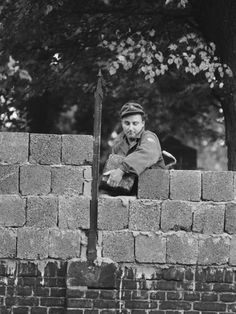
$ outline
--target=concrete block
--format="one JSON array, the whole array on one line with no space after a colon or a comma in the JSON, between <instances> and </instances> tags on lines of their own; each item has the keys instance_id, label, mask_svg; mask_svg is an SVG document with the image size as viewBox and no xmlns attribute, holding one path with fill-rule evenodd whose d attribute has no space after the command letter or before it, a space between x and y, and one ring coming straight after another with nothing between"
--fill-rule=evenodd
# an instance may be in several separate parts
<instances>
[{"instance_id":1,"label":"concrete block","mask_svg":"<svg viewBox=\"0 0 236 314\"><path fill-rule=\"evenodd\" d=\"M51 172L52 170L52 193L60 195L66 194L69 196L77 196L83 193L83 180L84 182L83 173L83 167L71 166L63 166L61 167L52 167Z\"/></svg>"},{"instance_id":2,"label":"concrete block","mask_svg":"<svg viewBox=\"0 0 236 314\"><path fill-rule=\"evenodd\" d=\"M32 196L28 197L27 202L27 221L26 226L31 227L33 226L37 228L46 228L53 227L57 225L57 217L58 205L58 201L57 197L53 196L49 195L51 196L41 196L43 197L36 196Z\"/></svg>"},{"instance_id":3,"label":"concrete block","mask_svg":"<svg viewBox=\"0 0 236 314\"><path fill-rule=\"evenodd\" d=\"M191 231L192 221L193 203L189 202L181 201L172 201L168 200L163 202L162 206L161 217L161 227L162 231L166 232L170 230L176 230L174 231L180 230Z\"/></svg>"},{"instance_id":4,"label":"concrete block","mask_svg":"<svg viewBox=\"0 0 236 314\"><path fill-rule=\"evenodd\" d=\"M236 266L236 235L233 235L231 239L230 248L230 259L229 264L233 266Z\"/></svg>"},{"instance_id":5,"label":"concrete block","mask_svg":"<svg viewBox=\"0 0 236 314\"><path fill-rule=\"evenodd\" d=\"M193 222L193 231L202 233L211 234L219 234L224 232L224 225L225 205L223 204L208 204L203 202L198 204L197 204L195 208Z\"/></svg>"},{"instance_id":6,"label":"concrete block","mask_svg":"<svg viewBox=\"0 0 236 314\"><path fill-rule=\"evenodd\" d=\"M82 196L67 197L65 196L59 196L59 228L64 229L78 229L80 228L85 229L89 229L90 221L89 219L90 215L90 198Z\"/></svg>"},{"instance_id":7,"label":"concrete block","mask_svg":"<svg viewBox=\"0 0 236 314\"><path fill-rule=\"evenodd\" d=\"M26 200L17 195L0 195L0 226L11 227L17 227L22 226L25 224L26 218Z\"/></svg>"},{"instance_id":8,"label":"concrete block","mask_svg":"<svg viewBox=\"0 0 236 314\"><path fill-rule=\"evenodd\" d=\"M77 165L90 164L92 163L93 155L93 137L88 135L62 135L62 163L69 165Z\"/></svg>"},{"instance_id":9,"label":"concrete block","mask_svg":"<svg viewBox=\"0 0 236 314\"><path fill-rule=\"evenodd\" d=\"M105 230L114 230L127 229L128 227L128 204L124 204L120 198L109 197L107 198L99 198L98 203L98 229Z\"/></svg>"},{"instance_id":10,"label":"concrete block","mask_svg":"<svg viewBox=\"0 0 236 314\"><path fill-rule=\"evenodd\" d=\"M19 172L19 167L16 165L0 165L0 194L18 194L18 190Z\"/></svg>"},{"instance_id":11,"label":"concrete block","mask_svg":"<svg viewBox=\"0 0 236 314\"><path fill-rule=\"evenodd\" d=\"M140 175L138 185L138 198L145 199L167 199L169 196L169 171L167 170L151 169L147 169L144 173Z\"/></svg>"},{"instance_id":12,"label":"concrete block","mask_svg":"<svg viewBox=\"0 0 236 314\"><path fill-rule=\"evenodd\" d=\"M0 228L0 258L11 258L16 257L16 235L15 230L3 228Z\"/></svg>"},{"instance_id":13,"label":"concrete block","mask_svg":"<svg viewBox=\"0 0 236 314\"><path fill-rule=\"evenodd\" d=\"M199 235L199 247L198 264L207 265L213 265L211 264L219 265L228 263L230 254L230 237L228 236L223 235L219 236Z\"/></svg>"},{"instance_id":14,"label":"concrete block","mask_svg":"<svg viewBox=\"0 0 236 314\"><path fill-rule=\"evenodd\" d=\"M167 263L171 263L184 264L193 265L197 263L198 251L198 236L197 236L193 234L180 231L172 234L167 235Z\"/></svg>"},{"instance_id":15,"label":"concrete block","mask_svg":"<svg viewBox=\"0 0 236 314\"><path fill-rule=\"evenodd\" d=\"M167 238L162 235L155 234L149 233L151 234L143 235L141 234L135 237L135 256L137 261L141 263L166 263L166 239Z\"/></svg>"},{"instance_id":16,"label":"concrete block","mask_svg":"<svg viewBox=\"0 0 236 314\"><path fill-rule=\"evenodd\" d=\"M49 235L49 230L47 229L42 229L31 227L26 227L22 228L17 229L17 257L23 259L43 259L48 258Z\"/></svg>"},{"instance_id":17,"label":"concrete block","mask_svg":"<svg viewBox=\"0 0 236 314\"><path fill-rule=\"evenodd\" d=\"M219 201L219 202L223 201L227 201L234 200L234 173L231 171L208 171L206 172L202 172L202 199L204 200Z\"/></svg>"},{"instance_id":18,"label":"concrete block","mask_svg":"<svg viewBox=\"0 0 236 314\"><path fill-rule=\"evenodd\" d=\"M28 161L28 156L29 138L29 134L27 133L13 132L0 132L0 144L1 148L0 153L0 163L5 164L11 164L24 163Z\"/></svg>"},{"instance_id":19,"label":"concrete block","mask_svg":"<svg viewBox=\"0 0 236 314\"><path fill-rule=\"evenodd\" d=\"M102 233L103 253L103 257L109 258L116 262L134 262L134 238L132 233L127 231L103 231Z\"/></svg>"},{"instance_id":20,"label":"concrete block","mask_svg":"<svg viewBox=\"0 0 236 314\"><path fill-rule=\"evenodd\" d=\"M200 201L201 197L201 172L199 171L183 170L176 170L174 171L170 171L170 198L173 199L181 200L196 201Z\"/></svg>"},{"instance_id":21,"label":"concrete block","mask_svg":"<svg viewBox=\"0 0 236 314\"><path fill-rule=\"evenodd\" d=\"M46 194L50 193L51 185L51 176L50 167L46 166L34 165L25 165L20 167L20 193L23 195L39 195Z\"/></svg>"},{"instance_id":22,"label":"concrete block","mask_svg":"<svg viewBox=\"0 0 236 314\"><path fill-rule=\"evenodd\" d=\"M230 203L228 203L226 204L225 221L225 231L230 234L236 234L236 203L234 202Z\"/></svg>"},{"instance_id":23,"label":"concrete block","mask_svg":"<svg viewBox=\"0 0 236 314\"><path fill-rule=\"evenodd\" d=\"M46 165L59 164L61 161L61 135L51 134L30 134L30 154L29 159L31 163L46 164Z\"/></svg>"},{"instance_id":24,"label":"concrete block","mask_svg":"<svg viewBox=\"0 0 236 314\"><path fill-rule=\"evenodd\" d=\"M76 257L80 257L81 234L80 230L67 230L51 229L50 232L49 256L49 257L54 258L66 259Z\"/></svg>"},{"instance_id":25,"label":"concrete block","mask_svg":"<svg viewBox=\"0 0 236 314\"><path fill-rule=\"evenodd\" d=\"M133 230L150 231L158 231L160 228L160 219L161 203L160 201L152 200L133 200L130 202L129 219L129 229Z\"/></svg>"},{"instance_id":26,"label":"concrete block","mask_svg":"<svg viewBox=\"0 0 236 314\"><path fill-rule=\"evenodd\" d=\"M92 191L92 167L90 166L85 166L83 167L84 169L83 176L84 180L83 187L83 195L86 196L91 197Z\"/></svg>"}]
</instances>

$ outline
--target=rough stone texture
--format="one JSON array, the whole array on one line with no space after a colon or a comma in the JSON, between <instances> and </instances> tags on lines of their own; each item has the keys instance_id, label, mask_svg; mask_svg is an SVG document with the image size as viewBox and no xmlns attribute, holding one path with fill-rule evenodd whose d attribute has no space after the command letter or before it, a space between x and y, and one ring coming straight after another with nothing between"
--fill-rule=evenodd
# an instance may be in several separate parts
<instances>
[{"instance_id":1,"label":"rough stone texture","mask_svg":"<svg viewBox=\"0 0 236 314\"><path fill-rule=\"evenodd\" d=\"M0 165L0 194L17 194L18 192L19 171L19 167L16 165Z\"/></svg>"},{"instance_id":2,"label":"rough stone texture","mask_svg":"<svg viewBox=\"0 0 236 314\"><path fill-rule=\"evenodd\" d=\"M134 260L134 238L131 232L121 231L104 231L103 233L102 231L103 253L103 257L109 258L116 262L133 262Z\"/></svg>"},{"instance_id":3,"label":"rough stone texture","mask_svg":"<svg viewBox=\"0 0 236 314\"><path fill-rule=\"evenodd\" d=\"M119 198L109 197L107 198L99 198L98 203L98 229L105 230L114 230L127 229L128 227L128 203L126 204Z\"/></svg>"},{"instance_id":4,"label":"rough stone texture","mask_svg":"<svg viewBox=\"0 0 236 314\"><path fill-rule=\"evenodd\" d=\"M59 164L61 161L61 137L60 135L52 134L30 134L30 154L29 159L31 163L36 163L49 165L54 164Z\"/></svg>"},{"instance_id":5,"label":"rough stone texture","mask_svg":"<svg viewBox=\"0 0 236 314\"><path fill-rule=\"evenodd\" d=\"M28 133L10 132L0 132L0 148L1 146L0 155L0 163L5 164L3 163L9 164L24 163L28 161L28 155L29 139L29 135Z\"/></svg>"},{"instance_id":6,"label":"rough stone texture","mask_svg":"<svg viewBox=\"0 0 236 314\"><path fill-rule=\"evenodd\" d=\"M139 179L138 188L138 198L157 199L167 199L169 195L169 172L168 170L148 169L144 172L144 173L140 175Z\"/></svg>"},{"instance_id":7,"label":"rough stone texture","mask_svg":"<svg viewBox=\"0 0 236 314\"><path fill-rule=\"evenodd\" d=\"M167 236L167 263L192 264L196 264L198 255L198 238L197 236L190 233L182 232L176 232L178 233L174 233Z\"/></svg>"},{"instance_id":8,"label":"rough stone texture","mask_svg":"<svg viewBox=\"0 0 236 314\"><path fill-rule=\"evenodd\" d=\"M92 163L93 153L93 138L92 136L84 135L62 135L62 161L64 164L75 165L80 165L88 163Z\"/></svg>"},{"instance_id":9,"label":"rough stone texture","mask_svg":"<svg viewBox=\"0 0 236 314\"><path fill-rule=\"evenodd\" d=\"M217 171L219 172L213 171L209 171L205 172L202 172L202 196L203 200L222 201L227 201L234 200L234 188L233 183L234 173L230 171Z\"/></svg>"},{"instance_id":10,"label":"rough stone texture","mask_svg":"<svg viewBox=\"0 0 236 314\"><path fill-rule=\"evenodd\" d=\"M49 229L41 229L29 227L24 227L26 228L21 228L17 230L17 235L18 239L17 244L17 257L23 259L44 259L48 257L49 234Z\"/></svg>"},{"instance_id":11,"label":"rough stone texture","mask_svg":"<svg viewBox=\"0 0 236 314\"><path fill-rule=\"evenodd\" d=\"M230 265L236 266L236 235L233 235L231 240L230 247Z\"/></svg>"},{"instance_id":12,"label":"rough stone texture","mask_svg":"<svg viewBox=\"0 0 236 314\"><path fill-rule=\"evenodd\" d=\"M67 230L52 229L50 232L49 256L49 257L53 258L57 258L66 259L76 257L80 257L81 234L82 233L78 230Z\"/></svg>"},{"instance_id":13,"label":"rough stone texture","mask_svg":"<svg viewBox=\"0 0 236 314\"><path fill-rule=\"evenodd\" d=\"M59 195L66 194L72 196L77 196L83 192L83 167L79 167L75 166L73 167L67 166L63 166L61 167L53 167L52 170L52 193L58 194Z\"/></svg>"},{"instance_id":14,"label":"rough stone texture","mask_svg":"<svg viewBox=\"0 0 236 314\"><path fill-rule=\"evenodd\" d=\"M213 236L201 235L199 238L199 250L198 263L201 264L207 265L224 264L228 262L229 261L230 249L230 237L228 236Z\"/></svg>"},{"instance_id":15,"label":"rough stone texture","mask_svg":"<svg viewBox=\"0 0 236 314\"><path fill-rule=\"evenodd\" d=\"M59 228L64 229L78 229L80 228L85 229L89 229L90 221L89 219L90 215L90 198L82 196L77 197L77 196L72 197L60 196L59 197Z\"/></svg>"},{"instance_id":16,"label":"rough stone texture","mask_svg":"<svg viewBox=\"0 0 236 314\"><path fill-rule=\"evenodd\" d=\"M16 256L16 235L15 231L10 229L0 228L0 258L12 258Z\"/></svg>"},{"instance_id":17,"label":"rough stone texture","mask_svg":"<svg viewBox=\"0 0 236 314\"><path fill-rule=\"evenodd\" d=\"M129 221L129 229L131 230L152 231L158 231L160 228L160 215L161 203L160 201L148 200L134 200L130 202Z\"/></svg>"},{"instance_id":18,"label":"rough stone texture","mask_svg":"<svg viewBox=\"0 0 236 314\"><path fill-rule=\"evenodd\" d=\"M20 191L22 195L37 195L46 194L50 193L51 178L51 174L50 169L48 166L33 165L25 165L20 167Z\"/></svg>"},{"instance_id":19,"label":"rough stone texture","mask_svg":"<svg viewBox=\"0 0 236 314\"><path fill-rule=\"evenodd\" d=\"M13 227L17 227L22 226L25 224L26 216L25 207L26 209L26 200L17 195L0 195L0 226Z\"/></svg>"},{"instance_id":20,"label":"rough stone texture","mask_svg":"<svg viewBox=\"0 0 236 314\"><path fill-rule=\"evenodd\" d=\"M191 231L192 221L193 204L189 202L179 201L172 201L168 200L163 202L162 206L161 217L161 227L162 231L166 232L170 230L182 230Z\"/></svg>"},{"instance_id":21,"label":"rough stone texture","mask_svg":"<svg viewBox=\"0 0 236 314\"><path fill-rule=\"evenodd\" d=\"M225 231L230 234L235 234L236 232L236 204L235 202L233 203L234 202L226 204L225 221Z\"/></svg>"},{"instance_id":22,"label":"rough stone texture","mask_svg":"<svg viewBox=\"0 0 236 314\"><path fill-rule=\"evenodd\" d=\"M201 197L201 172L199 171L177 170L173 171L170 171L170 198L173 199L183 200L196 201L200 201Z\"/></svg>"},{"instance_id":23,"label":"rough stone texture","mask_svg":"<svg viewBox=\"0 0 236 314\"><path fill-rule=\"evenodd\" d=\"M195 209L193 221L193 231L202 233L211 234L218 234L223 233L224 229L224 223L225 205L223 204L212 204L201 203L197 204Z\"/></svg>"},{"instance_id":24,"label":"rough stone texture","mask_svg":"<svg viewBox=\"0 0 236 314\"><path fill-rule=\"evenodd\" d=\"M83 187L83 195L86 196L91 196L92 186L92 167L90 166L84 166L83 175L84 180Z\"/></svg>"},{"instance_id":25,"label":"rough stone texture","mask_svg":"<svg viewBox=\"0 0 236 314\"><path fill-rule=\"evenodd\" d=\"M36 196L30 196L27 200L27 221L26 225L30 227L32 226L40 228L44 228L53 227L57 225L57 215L58 201L57 197L53 196L44 196L40 197Z\"/></svg>"},{"instance_id":26,"label":"rough stone texture","mask_svg":"<svg viewBox=\"0 0 236 314\"><path fill-rule=\"evenodd\" d=\"M141 234L135 237L135 256L137 261L141 263L165 263L166 261L166 238L161 235L154 234L144 235Z\"/></svg>"}]
</instances>

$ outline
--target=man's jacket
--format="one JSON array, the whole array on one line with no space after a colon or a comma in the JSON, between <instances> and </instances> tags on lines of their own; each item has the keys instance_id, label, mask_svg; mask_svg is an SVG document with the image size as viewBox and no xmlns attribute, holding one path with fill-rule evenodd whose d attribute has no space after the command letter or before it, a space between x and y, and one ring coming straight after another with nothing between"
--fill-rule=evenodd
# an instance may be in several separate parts
<instances>
[{"instance_id":1,"label":"man's jacket","mask_svg":"<svg viewBox=\"0 0 236 314\"><path fill-rule=\"evenodd\" d=\"M146 130L142 130L139 137L137 138L135 143L130 147L126 136L123 132L119 134L118 138L116 140L112 149L112 153L120 155L125 156L125 157L120 167L124 172L129 173L134 173L139 176L146 169L151 167L164 169L165 167L164 160L163 160L161 148L159 140L155 133Z\"/></svg>"}]
</instances>

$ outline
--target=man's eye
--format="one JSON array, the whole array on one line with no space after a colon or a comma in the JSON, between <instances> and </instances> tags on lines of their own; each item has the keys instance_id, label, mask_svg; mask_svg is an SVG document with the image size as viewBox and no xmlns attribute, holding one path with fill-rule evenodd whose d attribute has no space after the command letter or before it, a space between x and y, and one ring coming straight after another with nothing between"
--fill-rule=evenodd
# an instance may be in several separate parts
<instances>
[{"instance_id":1,"label":"man's eye","mask_svg":"<svg viewBox=\"0 0 236 314\"><path fill-rule=\"evenodd\" d=\"M138 122L134 122L134 125L137 126L138 124Z\"/></svg>"}]
</instances>

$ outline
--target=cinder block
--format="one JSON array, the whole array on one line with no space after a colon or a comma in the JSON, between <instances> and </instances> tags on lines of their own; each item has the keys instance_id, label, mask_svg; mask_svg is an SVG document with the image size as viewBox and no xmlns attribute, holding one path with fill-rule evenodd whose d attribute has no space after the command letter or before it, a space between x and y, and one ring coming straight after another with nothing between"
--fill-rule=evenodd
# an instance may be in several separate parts
<instances>
[{"instance_id":1,"label":"cinder block","mask_svg":"<svg viewBox=\"0 0 236 314\"><path fill-rule=\"evenodd\" d=\"M199 235L199 247L198 264L207 265L219 265L228 263L230 254L230 237L225 235L217 236Z\"/></svg>"},{"instance_id":2,"label":"cinder block","mask_svg":"<svg viewBox=\"0 0 236 314\"><path fill-rule=\"evenodd\" d=\"M46 164L46 165L59 164L61 161L61 135L51 134L30 134L30 154L29 158L31 163Z\"/></svg>"},{"instance_id":3,"label":"cinder block","mask_svg":"<svg viewBox=\"0 0 236 314\"><path fill-rule=\"evenodd\" d=\"M4 228L0 228L0 258L12 258L16 256L16 234L14 230Z\"/></svg>"},{"instance_id":4,"label":"cinder block","mask_svg":"<svg viewBox=\"0 0 236 314\"><path fill-rule=\"evenodd\" d=\"M160 217L161 203L160 201L150 200L133 200L130 202L129 219L129 229L133 230L150 231L158 231L160 228Z\"/></svg>"},{"instance_id":5,"label":"cinder block","mask_svg":"<svg viewBox=\"0 0 236 314\"><path fill-rule=\"evenodd\" d=\"M62 161L64 164L71 165L77 165L90 164L92 163L93 155L93 137L88 135L62 135Z\"/></svg>"},{"instance_id":6,"label":"cinder block","mask_svg":"<svg viewBox=\"0 0 236 314\"><path fill-rule=\"evenodd\" d=\"M17 231L17 257L23 259L43 259L48 258L49 235L49 230L47 229L42 229L31 227L27 227L23 228L19 228Z\"/></svg>"},{"instance_id":7,"label":"cinder block","mask_svg":"<svg viewBox=\"0 0 236 314\"><path fill-rule=\"evenodd\" d=\"M231 202L233 203L228 203L226 204L225 221L225 231L230 234L236 234L236 203L234 202L235 203Z\"/></svg>"},{"instance_id":8,"label":"cinder block","mask_svg":"<svg viewBox=\"0 0 236 314\"><path fill-rule=\"evenodd\" d=\"M176 230L174 231L180 230L191 231L192 221L193 203L182 201L180 201L168 200L163 202L162 206L161 217L161 229L165 232L169 231L170 230Z\"/></svg>"},{"instance_id":9,"label":"cinder block","mask_svg":"<svg viewBox=\"0 0 236 314\"><path fill-rule=\"evenodd\" d=\"M103 253L103 257L109 258L116 262L133 262L134 260L134 238L132 233L127 231L103 231L102 233Z\"/></svg>"},{"instance_id":10,"label":"cinder block","mask_svg":"<svg viewBox=\"0 0 236 314\"><path fill-rule=\"evenodd\" d=\"M231 239L230 248L230 262L229 260L230 265L235 266L236 266L236 235L233 235Z\"/></svg>"},{"instance_id":11,"label":"cinder block","mask_svg":"<svg viewBox=\"0 0 236 314\"><path fill-rule=\"evenodd\" d=\"M11 132L0 132L0 144L1 148L0 153L0 163L5 164L3 163L10 164L24 163L28 161L28 156L29 138L29 134L27 133Z\"/></svg>"},{"instance_id":12,"label":"cinder block","mask_svg":"<svg viewBox=\"0 0 236 314\"><path fill-rule=\"evenodd\" d=\"M193 234L180 231L169 235L167 237L167 263L172 263L185 264L192 265L197 263L198 251L198 236L197 236Z\"/></svg>"},{"instance_id":13,"label":"cinder block","mask_svg":"<svg viewBox=\"0 0 236 314\"><path fill-rule=\"evenodd\" d=\"M67 166L63 166L61 167L52 167L52 193L54 193L60 195L66 194L69 196L77 196L82 194L83 190L83 180L84 182L83 173L83 167L74 166L74 167Z\"/></svg>"},{"instance_id":14,"label":"cinder block","mask_svg":"<svg viewBox=\"0 0 236 314\"><path fill-rule=\"evenodd\" d=\"M33 227L44 228L53 227L57 225L57 219L58 201L57 197L53 196L44 196L40 197L36 196L30 196L27 200L27 221L26 226L30 227L35 226Z\"/></svg>"},{"instance_id":15,"label":"cinder block","mask_svg":"<svg viewBox=\"0 0 236 314\"><path fill-rule=\"evenodd\" d=\"M231 171L208 171L206 172L202 172L202 199L204 200L219 201L227 201L234 200L234 173Z\"/></svg>"},{"instance_id":16,"label":"cinder block","mask_svg":"<svg viewBox=\"0 0 236 314\"><path fill-rule=\"evenodd\" d=\"M86 196L90 197L92 192L92 167L90 166L84 166L83 169L84 169L83 172L84 183L83 184L83 195Z\"/></svg>"},{"instance_id":17,"label":"cinder block","mask_svg":"<svg viewBox=\"0 0 236 314\"><path fill-rule=\"evenodd\" d=\"M169 171L167 170L151 169L147 169L145 172L140 175L138 185L138 198L145 199L167 199L169 196Z\"/></svg>"},{"instance_id":18,"label":"cinder block","mask_svg":"<svg viewBox=\"0 0 236 314\"><path fill-rule=\"evenodd\" d=\"M59 196L59 228L64 229L78 229L80 228L85 229L89 229L90 219L89 221L90 213L90 198L82 196L67 197L65 196Z\"/></svg>"},{"instance_id":19,"label":"cinder block","mask_svg":"<svg viewBox=\"0 0 236 314\"><path fill-rule=\"evenodd\" d=\"M199 201L201 198L201 171L175 170L174 171L170 171L170 198L173 199L182 200L195 201Z\"/></svg>"},{"instance_id":20,"label":"cinder block","mask_svg":"<svg viewBox=\"0 0 236 314\"><path fill-rule=\"evenodd\" d=\"M67 230L51 229L50 232L49 256L49 257L54 258L66 259L76 257L80 257L81 232L80 230Z\"/></svg>"},{"instance_id":21,"label":"cinder block","mask_svg":"<svg viewBox=\"0 0 236 314\"><path fill-rule=\"evenodd\" d=\"M135 237L135 256L137 261L141 263L166 263L166 237L165 237L161 235L150 233L151 234L143 235L141 234Z\"/></svg>"},{"instance_id":22,"label":"cinder block","mask_svg":"<svg viewBox=\"0 0 236 314\"><path fill-rule=\"evenodd\" d=\"M22 195L39 195L46 194L50 193L51 185L51 176L50 167L46 166L34 165L25 165L20 167L20 191Z\"/></svg>"},{"instance_id":23,"label":"cinder block","mask_svg":"<svg viewBox=\"0 0 236 314\"><path fill-rule=\"evenodd\" d=\"M25 224L26 218L26 200L17 195L1 195L0 198L0 226L13 227L17 227L22 226Z\"/></svg>"},{"instance_id":24,"label":"cinder block","mask_svg":"<svg viewBox=\"0 0 236 314\"><path fill-rule=\"evenodd\" d=\"M119 198L110 197L106 198L99 198L98 203L98 229L105 230L114 230L127 229L128 227L128 204L123 204L122 200Z\"/></svg>"},{"instance_id":25,"label":"cinder block","mask_svg":"<svg viewBox=\"0 0 236 314\"><path fill-rule=\"evenodd\" d=\"M198 204L197 204L195 208L193 222L193 231L202 233L211 234L219 234L224 232L224 225L225 205L223 204L208 204L203 202Z\"/></svg>"},{"instance_id":26,"label":"cinder block","mask_svg":"<svg viewBox=\"0 0 236 314\"><path fill-rule=\"evenodd\" d=\"M19 172L19 167L16 165L0 165L0 194L18 194L18 190Z\"/></svg>"}]
</instances>

